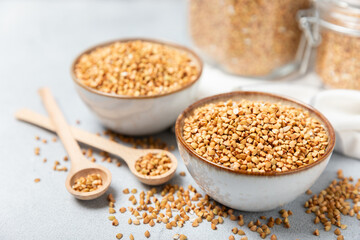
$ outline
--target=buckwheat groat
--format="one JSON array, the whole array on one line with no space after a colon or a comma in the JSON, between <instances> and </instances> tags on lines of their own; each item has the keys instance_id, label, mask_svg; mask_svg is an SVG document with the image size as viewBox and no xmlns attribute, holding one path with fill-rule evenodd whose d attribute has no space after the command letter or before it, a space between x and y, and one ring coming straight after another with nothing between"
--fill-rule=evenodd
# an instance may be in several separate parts
<instances>
[{"instance_id":1,"label":"buckwheat groat","mask_svg":"<svg viewBox=\"0 0 360 240\"><path fill-rule=\"evenodd\" d=\"M83 192L89 192L94 191L101 187L102 185L102 179L100 175L101 174L90 174L85 177L81 177L75 180L75 184L71 187L76 191Z\"/></svg>"},{"instance_id":2,"label":"buckwheat groat","mask_svg":"<svg viewBox=\"0 0 360 240\"><path fill-rule=\"evenodd\" d=\"M155 176L163 174L170 170L171 164L171 159L165 154L167 153L160 153L156 154L150 153L142 157L136 162L135 167L138 172L144 175L153 176Z\"/></svg>"},{"instance_id":3,"label":"buckwheat groat","mask_svg":"<svg viewBox=\"0 0 360 240\"><path fill-rule=\"evenodd\" d=\"M225 0L189 0L189 23L190 33L195 44L207 57L216 62L229 72L236 74L250 76L263 76L269 74L276 69L286 64L291 63L294 59L300 42L301 32L296 18L298 10L310 8L310 0L255 0L239 0L235 1Z\"/></svg>"},{"instance_id":4,"label":"buckwheat groat","mask_svg":"<svg viewBox=\"0 0 360 240\"><path fill-rule=\"evenodd\" d=\"M326 29L324 29L321 34L321 42L317 50L316 69L317 74L321 77L322 81L328 86L335 88L355 89L360 90L360 37L352 36Z\"/></svg>"},{"instance_id":5,"label":"buckwheat groat","mask_svg":"<svg viewBox=\"0 0 360 240\"><path fill-rule=\"evenodd\" d=\"M171 92L175 91L197 79L199 74L199 68L194 60L189 54L182 50L172 47L160 44L137 40L139 41L119 42L113 43L106 46L100 47L87 54L82 55L75 66L75 75L84 85L106 93L111 93L120 95L137 96L152 96Z\"/></svg>"},{"instance_id":6,"label":"buckwheat groat","mask_svg":"<svg viewBox=\"0 0 360 240\"><path fill-rule=\"evenodd\" d=\"M270 103L258 101L253 102L246 100L236 102L230 101L209 104L195 110L193 115L184 120L183 136L187 144L201 156L212 162L236 170L245 170L249 172L283 172L293 170L315 162L323 155L328 144L328 136L322 124L316 119L310 116L308 112L302 109L276 103Z\"/></svg>"}]
</instances>

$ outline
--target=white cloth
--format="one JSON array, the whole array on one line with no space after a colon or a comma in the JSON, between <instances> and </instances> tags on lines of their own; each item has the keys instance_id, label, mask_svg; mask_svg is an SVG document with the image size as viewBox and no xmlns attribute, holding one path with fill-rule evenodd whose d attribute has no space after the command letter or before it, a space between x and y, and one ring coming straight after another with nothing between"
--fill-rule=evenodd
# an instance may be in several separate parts
<instances>
[{"instance_id":1,"label":"white cloth","mask_svg":"<svg viewBox=\"0 0 360 240\"><path fill-rule=\"evenodd\" d=\"M318 93L314 98L313 105L316 108L326 116L332 124L336 132L336 143L335 150L347 156L360 159L360 92L352 90L326 90Z\"/></svg>"},{"instance_id":2,"label":"white cloth","mask_svg":"<svg viewBox=\"0 0 360 240\"><path fill-rule=\"evenodd\" d=\"M360 91L350 90L325 90L322 86L321 82L315 74L310 74L301 79L291 81L273 82L253 79L249 79L227 74L211 66L205 65L200 90L200 94L199 98L225 92L240 90L247 90L269 92L290 97L312 105L328 118L335 130L336 134L336 142L335 151L354 158L360 159Z\"/></svg>"}]
</instances>

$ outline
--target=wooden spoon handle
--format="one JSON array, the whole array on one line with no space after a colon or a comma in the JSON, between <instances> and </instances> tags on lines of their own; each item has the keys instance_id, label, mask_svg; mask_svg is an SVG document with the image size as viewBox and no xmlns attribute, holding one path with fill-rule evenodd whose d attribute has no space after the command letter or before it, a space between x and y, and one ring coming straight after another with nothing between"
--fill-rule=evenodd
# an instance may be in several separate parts
<instances>
[{"instance_id":1,"label":"wooden spoon handle","mask_svg":"<svg viewBox=\"0 0 360 240\"><path fill-rule=\"evenodd\" d=\"M81 150L78 144L75 140L71 133L70 129L63 115L54 98L51 93L50 89L46 88L39 89L39 93L46 109L49 114L51 121L53 124L55 129L65 148L70 157L72 169L80 167L82 165L81 163L84 158Z\"/></svg>"},{"instance_id":2,"label":"wooden spoon handle","mask_svg":"<svg viewBox=\"0 0 360 240\"><path fill-rule=\"evenodd\" d=\"M107 152L116 155L120 157L125 161L127 161L129 155L134 154L135 150L115 142L108 140L107 139L77 128L69 126L73 137L79 141L88 145ZM55 127L48 118L42 115L28 109L22 109L16 112L15 117L20 120L42 127L51 131L55 131Z\"/></svg>"}]
</instances>

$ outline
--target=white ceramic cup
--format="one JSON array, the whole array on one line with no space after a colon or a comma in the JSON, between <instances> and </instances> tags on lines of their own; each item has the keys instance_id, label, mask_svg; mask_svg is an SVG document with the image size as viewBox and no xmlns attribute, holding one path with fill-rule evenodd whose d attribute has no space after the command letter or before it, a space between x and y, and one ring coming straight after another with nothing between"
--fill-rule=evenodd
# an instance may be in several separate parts
<instances>
[{"instance_id":1,"label":"white ceramic cup","mask_svg":"<svg viewBox=\"0 0 360 240\"><path fill-rule=\"evenodd\" d=\"M147 39L122 39L98 45L85 51L78 56L73 63L71 69L71 74L74 81L76 89L81 98L107 128L125 135L146 135L156 133L166 129L172 125L181 111L195 101L198 85L202 72L203 64L200 58L192 51L185 47L176 44ZM137 97L105 93L89 87L82 84L80 80L76 78L74 71L76 63L82 55L90 52L99 47L105 46L115 42L124 42L138 40L162 44L187 52L194 60L198 64L199 70L199 74L196 80L188 84L173 92L152 96L141 96Z\"/></svg>"},{"instance_id":2,"label":"white ceramic cup","mask_svg":"<svg viewBox=\"0 0 360 240\"><path fill-rule=\"evenodd\" d=\"M312 186L324 170L327 165L333 151L335 142L335 135L334 130L329 121L319 112L310 106L292 99L268 93L256 92L232 92L213 96L198 101L187 108L183 112L178 118L175 127L176 136L180 154L187 168L194 179L201 189L214 199L224 205L238 210L249 211L265 211L274 209L292 201ZM279 102L307 110L311 116L319 120L324 126L329 137L329 142L324 155L315 162L302 168L285 172L252 173L242 170L235 170L218 165L200 156L186 143L182 136L183 130L184 119L191 115L196 108L213 102L226 101L230 99L234 101L243 99L252 100L260 100L268 102Z\"/></svg>"}]
</instances>

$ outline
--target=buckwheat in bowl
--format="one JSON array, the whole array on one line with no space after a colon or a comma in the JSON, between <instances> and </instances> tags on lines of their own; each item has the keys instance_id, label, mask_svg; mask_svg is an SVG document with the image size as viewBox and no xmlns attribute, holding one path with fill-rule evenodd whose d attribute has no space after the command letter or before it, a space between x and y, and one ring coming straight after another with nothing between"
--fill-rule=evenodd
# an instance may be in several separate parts
<instances>
[{"instance_id":1,"label":"buckwheat in bowl","mask_svg":"<svg viewBox=\"0 0 360 240\"><path fill-rule=\"evenodd\" d=\"M319 112L312 107L294 100L273 94L258 92L231 92L202 99L188 107L177 119L175 130L180 153L190 173L200 187L215 200L231 208L247 211L261 211L270 210L283 205L291 201L311 187L324 170L331 156L335 142L335 136L333 128L327 119Z\"/></svg>"},{"instance_id":2,"label":"buckwheat in bowl","mask_svg":"<svg viewBox=\"0 0 360 240\"><path fill-rule=\"evenodd\" d=\"M71 69L71 74L80 97L97 116L106 127L123 134L132 135L142 135L156 133L169 127L183 109L194 101L198 83L202 72L202 63L199 57L188 48L175 44L146 39L123 39L95 46L79 55L75 60Z\"/></svg>"}]
</instances>

